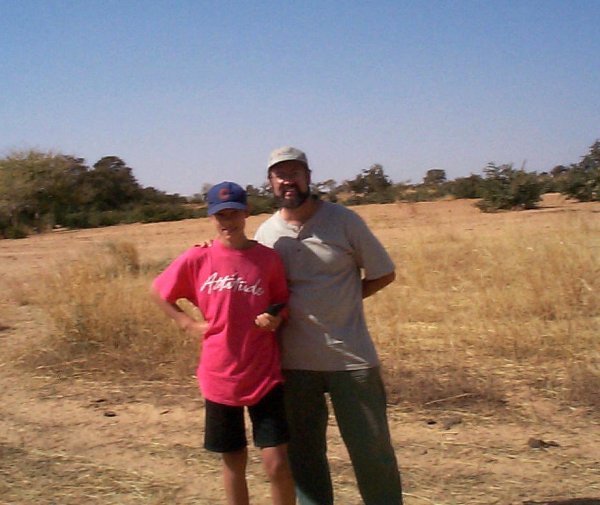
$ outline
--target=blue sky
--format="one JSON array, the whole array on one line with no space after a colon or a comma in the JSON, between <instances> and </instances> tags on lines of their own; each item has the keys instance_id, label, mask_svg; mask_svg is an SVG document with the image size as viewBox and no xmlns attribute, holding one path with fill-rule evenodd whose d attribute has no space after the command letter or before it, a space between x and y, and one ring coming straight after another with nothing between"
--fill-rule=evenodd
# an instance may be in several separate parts
<instances>
[{"instance_id":1,"label":"blue sky","mask_svg":"<svg viewBox=\"0 0 600 505\"><path fill-rule=\"evenodd\" d=\"M266 1L0 0L0 155L30 148L80 156L91 166L106 154L120 156L132 169L141 184L188 195L198 192L203 184L231 180L244 184L262 185L269 150L282 145L294 145L306 150L316 181L349 179L378 162L394 182L420 182L429 168L442 168L450 179L481 172L488 162L509 163L537 172L578 161L600 135L600 1L328 1Z\"/></svg>"}]
</instances>

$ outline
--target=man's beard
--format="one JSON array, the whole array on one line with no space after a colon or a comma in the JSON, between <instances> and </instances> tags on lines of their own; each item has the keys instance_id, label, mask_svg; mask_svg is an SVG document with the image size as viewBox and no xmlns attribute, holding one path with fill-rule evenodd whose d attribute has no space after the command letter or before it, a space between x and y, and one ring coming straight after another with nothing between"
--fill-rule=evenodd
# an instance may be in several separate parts
<instances>
[{"instance_id":1,"label":"man's beard","mask_svg":"<svg viewBox=\"0 0 600 505\"><path fill-rule=\"evenodd\" d=\"M310 187L304 192L299 189L296 184L287 186L287 188L292 188L296 190L296 195L292 198L285 198L283 195L285 194L286 188L281 188L281 196L275 194L275 199L279 207L289 209L295 209L299 207L309 198L310 194Z\"/></svg>"}]
</instances>

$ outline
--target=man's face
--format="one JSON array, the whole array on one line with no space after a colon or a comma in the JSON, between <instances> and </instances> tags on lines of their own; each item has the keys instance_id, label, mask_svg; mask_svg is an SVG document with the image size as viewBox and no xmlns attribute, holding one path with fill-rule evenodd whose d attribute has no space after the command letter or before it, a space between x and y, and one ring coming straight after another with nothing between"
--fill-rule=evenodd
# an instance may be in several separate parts
<instances>
[{"instance_id":1,"label":"man's face","mask_svg":"<svg viewBox=\"0 0 600 505\"><path fill-rule=\"evenodd\" d=\"M270 170L269 177L273 192L277 200L280 207L291 209L295 209L302 205L310 195L310 178L308 169L304 163L295 160L291 160L278 163Z\"/></svg>"}]
</instances>

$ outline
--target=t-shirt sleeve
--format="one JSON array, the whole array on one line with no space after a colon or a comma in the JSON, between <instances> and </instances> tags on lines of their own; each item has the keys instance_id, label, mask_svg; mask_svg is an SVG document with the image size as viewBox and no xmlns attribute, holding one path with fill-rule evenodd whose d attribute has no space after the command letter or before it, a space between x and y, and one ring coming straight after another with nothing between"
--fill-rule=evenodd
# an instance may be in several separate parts
<instances>
[{"instance_id":1,"label":"t-shirt sleeve","mask_svg":"<svg viewBox=\"0 0 600 505\"><path fill-rule=\"evenodd\" d=\"M364 270L364 275L366 279L376 279L391 273L396 269L393 261L381 243L369 228L362 218L353 211L349 211L346 227L349 239L353 248L355 260L358 266Z\"/></svg>"},{"instance_id":2,"label":"t-shirt sleeve","mask_svg":"<svg viewBox=\"0 0 600 505\"><path fill-rule=\"evenodd\" d=\"M187 251L177 258L160 274L155 278L152 285L162 298L171 303L175 303L178 299L185 298L195 303L194 276L193 271L192 250Z\"/></svg>"},{"instance_id":3,"label":"t-shirt sleeve","mask_svg":"<svg viewBox=\"0 0 600 505\"><path fill-rule=\"evenodd\" d=\"M272 237L273 233L268 230L272 230L272 217L266 221L261 224L256 231L254 237L255 240L266 247L273 248L273 242Z\"/></svg>"},{"instance_id":4,"label":"t-shirt sleeve","mask_svg":"<svg viewBox=\"0 0 600 505\"><path fill-rule=\"evenodd\" d=\"M264 224L261 224L256 230L253 238L258 242L264 245L264 235L263 230Z\"/></svg>"}]
</instances>

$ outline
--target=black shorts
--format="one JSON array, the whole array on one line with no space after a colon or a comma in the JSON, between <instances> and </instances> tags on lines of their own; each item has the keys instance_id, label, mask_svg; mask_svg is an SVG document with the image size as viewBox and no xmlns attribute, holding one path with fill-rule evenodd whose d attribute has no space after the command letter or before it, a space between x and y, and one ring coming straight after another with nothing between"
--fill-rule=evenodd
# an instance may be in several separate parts
<instances>
[{"instance_id":1,"label":"black shorts","mask_svg":"<svg viewBox=\"0 0 600 505\"><path fill-rule=\"evenodd\" d=\"M204 447L209 451L221 453L238 451L246 447L247 443L244 414L244 407L239 406L229 406L206 400L205 405L205 436ZM283 386L279 384L263 397L257 404L247 407L252 424L253 439L255 446L262 448L277 446L289 442L289 435L283 397Z\"/></svg>"}]
</instances>

